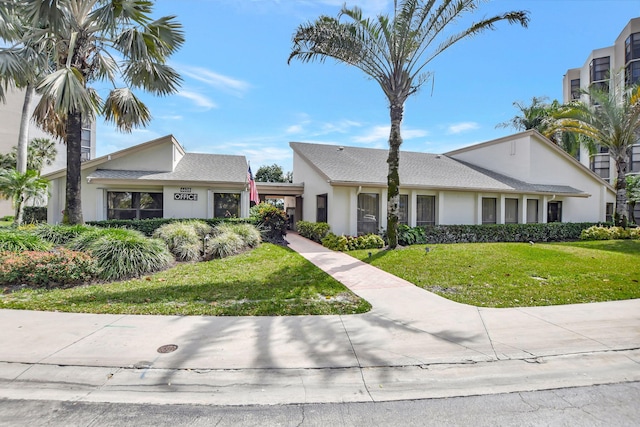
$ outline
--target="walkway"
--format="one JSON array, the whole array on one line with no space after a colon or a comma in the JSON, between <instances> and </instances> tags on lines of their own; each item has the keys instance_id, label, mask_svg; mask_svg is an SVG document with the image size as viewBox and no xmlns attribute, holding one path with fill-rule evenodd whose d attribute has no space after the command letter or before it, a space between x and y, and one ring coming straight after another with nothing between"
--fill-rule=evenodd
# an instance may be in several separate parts
<instances>
[{"instance_id":1,"label":"walkway","mask_svg":"<svg viewBox=\"0 0 640 427\"><path fill-rule=\"evenodd\" d=\"M205 317L97 315L0 310L0 398L58 399L62 400L161 403L193 403L233 405L392 400L455 396L534 390L640 380L640 300L565 306L507 309L487 309L458 304L430 293L341 253L332 252L295 234L289 234L290 247L333 276L373 305L373 311L362 315L275 317ZM157 349L170 343L179 347L171 353L159 353Z\"/></svg>"}]
</instances>

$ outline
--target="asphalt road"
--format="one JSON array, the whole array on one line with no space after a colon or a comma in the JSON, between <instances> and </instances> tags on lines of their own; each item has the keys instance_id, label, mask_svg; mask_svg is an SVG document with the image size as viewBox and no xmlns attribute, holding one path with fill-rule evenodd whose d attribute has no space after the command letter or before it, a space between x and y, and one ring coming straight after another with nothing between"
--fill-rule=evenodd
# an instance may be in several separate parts
<instances>
[{"instance_id":1,"label":"asphalt road","mask_svg":"<svg viewBox=\"0 0 640 427\"><path fill-rule=\"evenodd\" d=\"M529 392L455 398L373 403L317 404L301 405L249 406L157 405L20 400L0 400L0 426L118 426L244 426L441 426L445 425L470 426L634 426L640 425L640 382Z\"/></svg>"}]
</instances>

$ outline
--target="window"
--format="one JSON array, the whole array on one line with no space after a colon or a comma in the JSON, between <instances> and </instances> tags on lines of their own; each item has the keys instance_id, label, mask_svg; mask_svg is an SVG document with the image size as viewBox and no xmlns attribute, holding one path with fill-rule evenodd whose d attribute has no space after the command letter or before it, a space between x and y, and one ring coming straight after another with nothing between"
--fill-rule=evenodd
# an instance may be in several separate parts
<instances>
[{"instance_id":1,"label":"window","mask_svg":"<svg viewBox=\"0 0 640 427\"><path fill-rule=\"evenodd\" d=\"M538 217L538 200L536 199L528 199L527 202L527 223L537 223L539 222Z\"/></svg>"},{"instance_id":2,"label":"window","mask_svg":"<svg viewBox=\"0 0 640 427\"><path fill-rule=\"evenodd\" d=\"M435 225L435 196L419 195L417 198L417 217L416 226Z\"/></svg>"},{"instance_id":3,"label":"window","mask_svg":"<svg viewBox=\"0 0 640 427\"><path fill-rule=\"evenodd\" d=\"M640 203L636 203L634 206L633 214L634 214L633 218L636 224L637 224L640 219ZM612 206L612 213L613 211L613 204L611 204ZM611 218L613 218L613 215L611 215ZM608 221L612 221L612 219L610 220L606 220Z\"/></svg>"},{"instance_id":4,"label":"window","mask_svg":"<svg viewBox=\"0 0 640 427\"><path fill-rule=\"evenodd\" d=\"M496 198L482 198L482 224L496 224Z\"/></svg>"},{"instance_id":5,"label":"window","mask_svg":"<svg viewBox=\"0 0 640 427\"><path fill-rule=\"evenodd\" d=\"M597 82L604 81L609 79L610 63L610 57L606 56L608 57L594 58L590 64L590 73L591 83Z\"/></svg>"},{"instance_id":6,"label":"window","mask_svg":"<svg viewBox=\"0 0 640 427\"><path fill-rule=\"evenodd\" d=\"M83 120L81 132L81 161L91 160L91 123L87 122L88 121Z\"/></svg>"},{"instance_id":7,"label":"window","mask_svg":"<svg viewBox=\"0 0 640 427\"><path fill-rule=\"evenodd\" d=\"M505 223L510 224L518 224L518 199L510 198L505 198Z\"/></svg>"},{"instance_id":8,"label":"window","mask_svg":"<svg viewBox=\"0 0 640 427\"><path fill-rule=\"evenodd\" d=\"M235 218L240 217L240 199L241 201L240 193L214 193L214 207L213 214L215 218Z\"/></svg>"},{"instance_id":9,"label":"window","mask_svg":"<svg viewBox=\"0 0 640 427\"><path fill-rule=\"evenodd\" d=\"M640 145L634 145L630 148L629 163L629 173L636 173L640 172Z\"/></svg>"},{"instance_id":10,"label":"window","mask_svg":"<svg viewBox=\"0 0 640 427\"><path fill-rule=\"evenodd\" d=\"M580 89L580 79L572 79L571 82L571 99L573 100L577 100L579 99L581 94Z\"/></svg>"},{"instance_id":11,"label":"window","mask_svg":"<svg viewBox=\"0 0 640 427\"><path fill-rule=\"evenodd\" d=\"M614 203L606 203L606 214L605 221L608 222L613 222Z\"/></svg>"},{"instance_id":12,"label":"window","mask_svg":"<svg viewBox=\"0 0 640 427\"><path fill-rule=\"evenodd\" d=\"M625 64L632 60L640 59L640 33L634 33L627 38L625 42Z\"/></svg>"},{"instance_id":13,"label":"window","mask_svg":"<svg viewBox=\"0 0 640 427\"><path fill-rule=\"evenodd\" d=\"M107 219L138 219L163 218L163 193L136 192L107 192Z\"/></svg>"},{"instance_id":14,"label":"window","mask_svg":"<svg viewBox=\"0 0 640 427\"><path fill-rule=\"evenodd\" d=\"M316 199L317 208L316 213L316 222L328 222L327 209L327 193L322 195L318 195Z\"/></svg>"},{"instance_id":15,"label":"window","mask_svg":"<svg viewBox=\"0 0 640 427\"><path fill-rule=\"evenodd\" d=\"M607 154L602 154L594 155L591 159L591 168L597 175L606 180L608 180L610 176L610 157L607 152Z\"/></svg>"},{"instance_id":16,"label":"window","mask_svg":"<svg viewBox=\"0 0 640 427\"><path fill-rule=\"evenodd\" d=\"M377 234L379 226L379 195L374 193L361 193L358 195L357 218L357 231L358 235L373 233L373 234Z\"/></svg>"},{"instance_id":17,"label":"window","mask_svg":"<svg viewBox=\"0 0 640 427\"><path fill-rule=\"evenodd\" d=\"M547 220L548 223L557 222L562 222L562 201L556 201L548 203Z\"/></svg>"},{"instance_id":18,"label":"window","mask_svg":"<svg viewBox=\"0 0 640 427\"><path fill-rule=\"evenodd\" d=\"M402 193L399 197L399 210L398 214L399 220L399 224L409 225L408 224L408 195L403 195Z\"/></svg>"},{"instance_id":19,"label":"window","mask_svg":"<svg viewBox=\"0 0 640 427\"><path fill-rule=\"evenodd\" d=\"M625 84L629 87L634 85L640 83L640 61L635 61L628 64L625 68Z\"/></svg>"}]
</instances>

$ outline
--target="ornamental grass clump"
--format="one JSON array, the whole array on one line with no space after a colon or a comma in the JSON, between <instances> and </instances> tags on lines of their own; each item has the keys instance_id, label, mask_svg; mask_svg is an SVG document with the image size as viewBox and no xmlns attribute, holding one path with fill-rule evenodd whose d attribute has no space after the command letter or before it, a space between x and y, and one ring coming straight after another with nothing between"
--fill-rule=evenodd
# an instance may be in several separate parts
<instances>
[{"instance_id":1,"label":"ornamental grass clump","mask_svg":"<svg viewBox=\"0 0 640 427\"><path fill-rule=\"evenodd\" d=\"M77 250L89 251L97 261L98 271L98 278L105 280L118 280L131 277L136 277L166 268L171 265L173 258L166 245L162 240L145 237L142 233L133 230L112 228L99 229L81 235L70 243L70 247Z\"/></svg>"},{"instance_id":2,"label":"ornamental grass clump","mask_svg":"<svg viewBox=\"0 0 640 427\"><path fill-rule=\"evenodd\" d=\"M230 223L223 223L214 228L214 236L226 233L233 233L241 237L245 245L252 248L258 246L262 240L260 231L253 225L245 223L238 223L234 224Z\"/></svg>"},{"instance_id":3,"label":"ornamental grass clump","mask_svg":"<svg viewBox=\"0 0 640 427\"><path fill-rule=\"evenodd\" d=\"M97 273L97 264L93 258L86 253L71 251L64 248L50 252L28 251L19 253L5 252L0 252L0 286L17 286L22 285L30 287L44 287L48 288L80 284L93 280Z\"/></svg>"},{"instance_id":4,"label":"ornamental grass clump","mask_svg":"<svg viewBox=\"0 0 640 427\"><path fill-rule=\"evenodd\" d=\"M241 236L232 231L224 231L215 235L207 241L207 253L209 258L223 258L238 254L248 249L248 246Z\"/></svg>"},{"instance_id":5,"label":"ornamental grass clump","mask_svg":"<svg viewBox=\"0 0 640 427\"><path fill-rule=\"evenodd\" d=\"M0 229L0 251L20 252L25 251L46 251L50 249L52 245L48 242L37 236L32 233L22 230L13 228L9 229Z\"/></svg>"},{"instance_id":6,"label":"ornamental grass clump","mask_svg":"<svg viewBox=\"0 0 640 427\"><path fill-rule=\"evenodd\" d=\"M95 230L95 227L80 224L76 225L61 225L39 224L33 231L33 233L43 239L56 245L64 245L81 235L81 234Z\"/></svg>"},{"instance_id":7,"label":"ornamental grass clump","mask_svg":"<svg viewBox=\"0 0 640 427\"><path fill-rule=\"evenodd\" d=\"M211 233L212 228L207 224L201 221L187 221L167 224L160 227L154 232L153 236L164 241L173 255L175 256L178 261L183 261L187 262L200 260L202 254L203 240L206 235Z\"/></svg>"}]
</instances>

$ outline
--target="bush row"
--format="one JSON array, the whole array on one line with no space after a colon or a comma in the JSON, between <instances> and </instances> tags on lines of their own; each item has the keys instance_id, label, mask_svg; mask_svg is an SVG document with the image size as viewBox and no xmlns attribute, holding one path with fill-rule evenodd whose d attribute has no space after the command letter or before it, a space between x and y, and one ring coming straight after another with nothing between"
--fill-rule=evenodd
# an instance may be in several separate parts
<instances>
[{"instance_id":1,"label":"bush row","mask_svg":"<svg viewBox=\"0 0 640 427\"><path fill-rule=\"evenodd\" d=\"M582 231L580 237L581 240L602 240L625 239L640 239L640 228L629 228L615 227L593 226Z\"/></svg>"},{"instance_id":2,"label":"bush row","mask_svg":"<svg viewBox=\"0 0 640 427\"><path fill-rule=\"evenodd\" d=\"M327 236L330 230L329 224L322 222L317 222L298 221L296 224L297 231L301 236L321 244L323 238Z\"/></svg>"},{"instance_id":3,"label":"bush row","mask_svg":"<svg viewBox=\"0 0 640 427\"><path fill-rule=\"evenodd\" d=\"M136 230L141 232L147 236L152 236L155 231L163 225L178 222L183 222L185 219L169 218L157 218L153 219L133 220L113 220L87 221L87 225L91 225L103 228L127 228ZM211 218L207 219L197 219L200 221L204 222L210 226L213 227L221 223L255 223L255 219L249 218Z\"/></svg>"},{"instance_id":4,"label":"bush row","mask_svg":"<svg viewBox=\"0 0 640 427\"><path fill-rule=\"evenodd\" d=\"M416 227L412 228L405 226L399 227L399 241L401 245L422 244L451 243L496 242L526 242L530 241L539 242L579 240L582 231L594 225L594 223L538 223L534 224L501 224L479 225L443 225Z\"/></svg>"},{"instance_id":5,"label":"bush row","mask_svg":"<svg viewBox=\"0 0 640 427\"><path fill-rule=\"evenodd\" d=\"M336 251L347 251L363 249L371 249L382 248L385 244L384 240L380 236L373 234L364 235L355 237L354 236L336 235L332 233L328 233L322 240L322 245L327 248Z\"/></svg>"}]
</instances>

